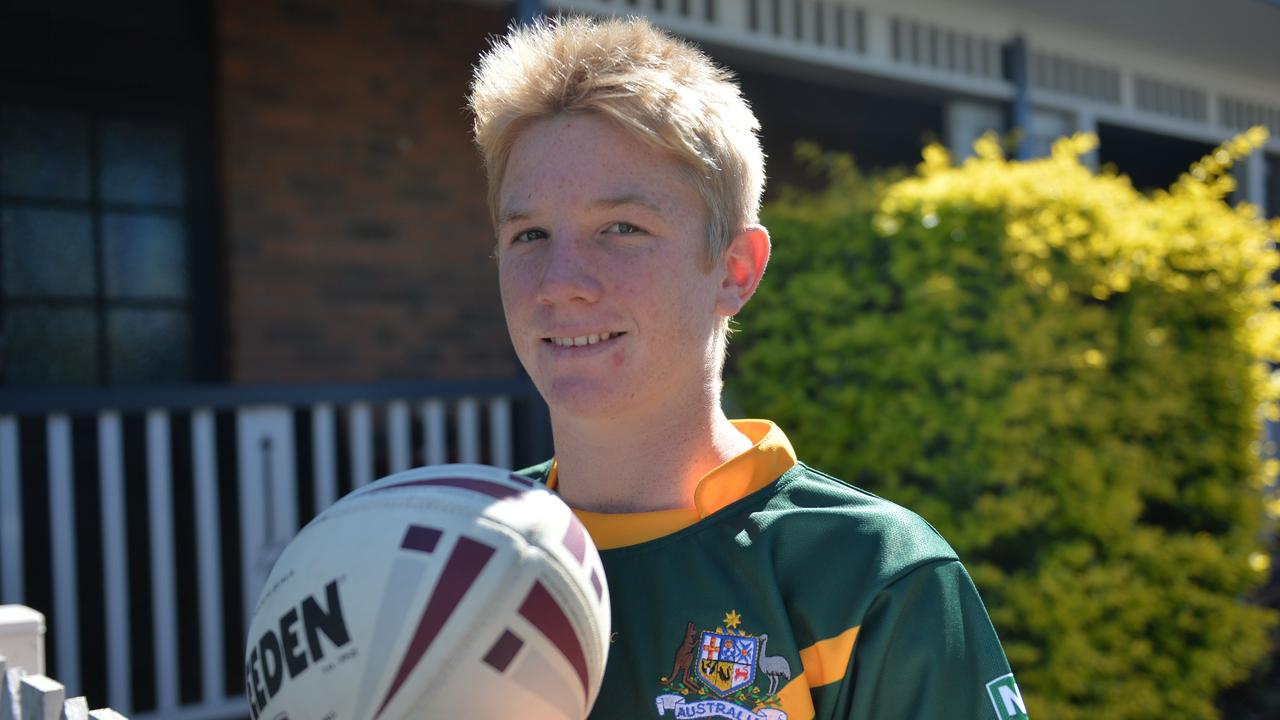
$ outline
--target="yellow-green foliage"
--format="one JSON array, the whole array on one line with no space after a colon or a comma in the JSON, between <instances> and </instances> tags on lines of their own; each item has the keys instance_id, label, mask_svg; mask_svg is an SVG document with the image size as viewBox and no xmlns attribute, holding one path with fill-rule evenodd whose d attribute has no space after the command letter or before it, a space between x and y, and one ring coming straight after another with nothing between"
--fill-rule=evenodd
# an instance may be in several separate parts
<instances>
[{"instance_id":1,"label":"yellow-green foliage","mask_svg":"<svg viewBox=\"0 0 1280 720\"><path fill-rule=\"evenodd\" d=\"M1265 363L1278 357L1280 330L1269 279L1278 262L1269 243L1280 231L1250 206L1223 202L1232 187L1226 168L1266 140L1256 129L1201 161L1168 191L1144 197L1124 177L1094 174L1078 160L1096 142L1086 135L1058 142L1050 158L1008 162L991 136L976 144L978 156L953 167L944 149L929 147L916 175L877 184L857 175L849 160L807 154L832 177L827 192L789 194L765 209L776 252L760 292L743 313L729 394L747 413L777 420L807 461L916 510L938 527L965 559L986 600L1035 718L1214 718L1214 695L1242 679L1264 654L1275 614L1242 600L1264 577L1259 545L1267 476L1260 460L1263 408L1273 408L1277 390Z\"/></svg>"}]
</instances>

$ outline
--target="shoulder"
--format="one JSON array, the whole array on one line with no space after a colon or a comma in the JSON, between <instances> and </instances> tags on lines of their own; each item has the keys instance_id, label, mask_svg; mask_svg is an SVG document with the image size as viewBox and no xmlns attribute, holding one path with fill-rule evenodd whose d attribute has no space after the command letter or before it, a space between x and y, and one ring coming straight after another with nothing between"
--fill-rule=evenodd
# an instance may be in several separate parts
<instances>
[{"instance_id":1,"label":"shoulder","mask_svg":"<svg viewBox=\"0 0 1280 720\"><path fill-rule=\"evenodd\" d=\"M953 548L925 519L908 509L801 463L781 477L767 497L749 507L739 521L745 527L734 537L739 545L749 544L771 573L770 582L788 612L798 646L811 653L818 647L846 647L838 640L853 632L859 646L865 644L860 633L871 633L871 626L889 628L894 624L883 620L886 607L917 619L927 611L904 608L904 598L923 607L967 594L970 584Z\"/></svg>"},{"instance_id":2,"label":"shoulder","mask_svg":"<svg viewBox=\"0 0 1280 720\"><path fill-rule=\"evenodd\" d=\"M924 519L914 512L801 463L780 480L775 493L751 515L752 523L758 528L761 538L770 538L790 564L808 572L837 573L834 563L853 574L857 581L882 587L914 569L934 562L958 560L956 553L942 536Z\"/></svg>"}]
</instances>

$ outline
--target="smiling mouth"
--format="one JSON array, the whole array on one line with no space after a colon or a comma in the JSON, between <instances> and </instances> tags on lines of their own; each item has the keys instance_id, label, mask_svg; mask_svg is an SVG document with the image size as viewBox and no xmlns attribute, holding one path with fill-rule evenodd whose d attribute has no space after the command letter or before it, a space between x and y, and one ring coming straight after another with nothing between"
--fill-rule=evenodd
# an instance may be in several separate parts
<instances>
[{"instance_id":1,"label":"smiling mouth","mask_svg":"<svg viewBox=\"0 0 1280 720\"><path fill-rule=\"evenodd\" d=\"M585 335L581 336L559 336L543 338L543 342L551 344L559 347L580 347L592 345L625 335L625 332L605 332L607 333Z\"/></svg>"}]
</instances>

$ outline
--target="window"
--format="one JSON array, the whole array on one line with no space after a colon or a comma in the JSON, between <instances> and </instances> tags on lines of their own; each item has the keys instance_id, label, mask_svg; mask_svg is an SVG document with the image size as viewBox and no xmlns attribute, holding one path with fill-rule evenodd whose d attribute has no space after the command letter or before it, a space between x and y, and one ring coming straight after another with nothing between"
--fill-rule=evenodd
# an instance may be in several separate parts
<instances>
[{"instance_id":1,"label":"window","mask_svg":"<svg viewBox=\"0 0 1280 720\"><path fill-rule=\"evenodd\" d=\"M118 5L53 11L39 3L0 4L0 188L0 386L166 383L217 379L216 275L210 147L213 86L206 14L198 3L151 4L135 0Z\"/></svg>"},{"instance_id":2,"label":"window","mask_svg":"<svg viewBox=\"0 0 1280 720\"><path fill-rule=\"evenodd\" d=\"M0 279L4 348L3 378L6 384L161 382L191 380L190 240L188 230L183 139L178 128L158 122L39 108L6 106L0 113Z\"/></svg>"}]
</instances>

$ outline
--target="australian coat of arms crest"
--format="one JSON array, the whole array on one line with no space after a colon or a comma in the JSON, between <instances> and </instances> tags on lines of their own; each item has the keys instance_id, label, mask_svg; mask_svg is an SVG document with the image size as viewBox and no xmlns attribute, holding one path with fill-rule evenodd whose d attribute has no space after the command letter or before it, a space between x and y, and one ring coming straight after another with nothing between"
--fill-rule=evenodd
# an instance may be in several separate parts
<instances>
[{"instance_id":1,"label":"australian coat of arms crest","mask_svg":"<svg viewBox=\"0 0 1280 720\"><path fill-rule=\"evenodd\" d=\"M655 698L659 717L671 713L676 718L729 718L733 720L787 720L777 692L791 679L790 665L784 657L767 655L768 634L752 635L741 629L741 615L732 610L724 616L723 625L712 630L698 630L693 622L688 623L676 653L670 674L658 679L665 690Z\"/></svg>"}]
</instances>

